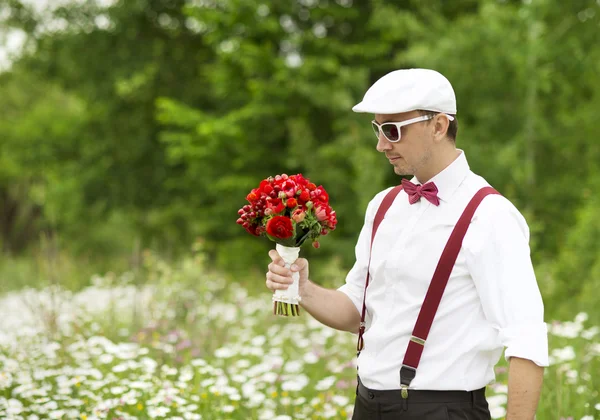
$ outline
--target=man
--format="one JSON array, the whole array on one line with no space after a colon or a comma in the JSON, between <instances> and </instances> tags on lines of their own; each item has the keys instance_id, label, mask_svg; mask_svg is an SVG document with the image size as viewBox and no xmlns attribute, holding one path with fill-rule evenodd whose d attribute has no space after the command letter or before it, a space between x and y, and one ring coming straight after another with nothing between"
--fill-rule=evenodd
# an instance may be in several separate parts
<instances>
[{"instance_id":1,"label":"man","mask_svg":"<svg viewBox=\"0 0 600 420\"><path fill-rule=\"evenodd\" d=\"M309 280L309 265L305 259L298 259L291 269L300 273L301 306L321 323L337 329L357 333L361 328L361 314L365 298L364 348L358 358L359 381L353 419L490 419L490 414L484 394L486 385L494 380L494 368L504 348L509 367L507 420L534 419L542 385L543 367L548 365L547 327L543 320L543 304L530 258L528 226L519 211L504 197L496 193L484 196L471 218L466 215L467 227L455 261L449 268L449 277L427 337L414 337L414 327L438 264L461 215L478 191L491 189L485 180L471 171L464 152L456 147L457 122L455 94L449 80L434 70L410 69L391 72L377 81L352 110L374 114L373 128L377 138L377 150L384 154L398 175L414 175L410 182L406 179L381 221L371 246L371 236L377 212L391 188L377 194L368 206L364 224L356 246L356 261L343 286L336 290L322 288ZM266 284L270 290L285 289L292 280L276 251L272 250ZM406 364L407 350L412 341L423 350L417 367ZM367 271L370 281L365 294Z\"/></svg>"}]
</instances>

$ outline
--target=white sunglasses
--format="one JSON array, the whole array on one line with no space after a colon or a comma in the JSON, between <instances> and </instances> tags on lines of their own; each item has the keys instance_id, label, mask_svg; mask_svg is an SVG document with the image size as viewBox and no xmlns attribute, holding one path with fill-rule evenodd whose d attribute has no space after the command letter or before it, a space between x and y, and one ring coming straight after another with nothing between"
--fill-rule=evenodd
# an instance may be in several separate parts
<instances>
[{"instance_id":1,"label":"white sunglasses","mask_svg":"<svg viewBox=\"0 0 600 420\"><path fill-rule=\"evenodd\" d=\"M372 122L372 126L375 135L378 140L379 138L380 131L388 141L393 142L398 142L401 138L401 127L409 125L415 123L432 119L435 116L429 115L426 115L400 122L385 122L380 125L374 119ZM452 116L444 114L451 121L455 119Z\"/></svg>"}]
</instances>

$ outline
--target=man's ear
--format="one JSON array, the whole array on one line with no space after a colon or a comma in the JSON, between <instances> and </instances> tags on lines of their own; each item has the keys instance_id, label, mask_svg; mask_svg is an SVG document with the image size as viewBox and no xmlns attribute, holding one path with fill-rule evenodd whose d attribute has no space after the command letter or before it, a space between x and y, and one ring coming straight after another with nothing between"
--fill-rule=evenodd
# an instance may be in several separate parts
<instances>
[{"instance_id":1,"label":"man's ear","mask_svg":"<svg viewBox=\"0 0 600 420\"><path fill-rule=\"evenodd\" d=\"M437 114L433 119L434 138L436 141L440 141L446 138L447 133L449 126L450 121L445 115L441 114Z\"/></svg>"}]
</instances>

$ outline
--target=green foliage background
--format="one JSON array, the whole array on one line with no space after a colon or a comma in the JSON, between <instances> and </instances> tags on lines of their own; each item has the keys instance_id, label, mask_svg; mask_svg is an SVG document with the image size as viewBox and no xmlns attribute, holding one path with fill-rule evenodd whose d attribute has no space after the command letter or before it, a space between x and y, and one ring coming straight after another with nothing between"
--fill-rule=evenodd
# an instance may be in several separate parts
<instances>
[{"instance_id":1,"label":"green foliage background","mask_svg":"<svg viewBox=\"0 0 600 420\"><path fill-rule=\"evenodd\" d=\"M262 179L278 173L302 173L316 183L325 185L339 217L338 229L323 240L322 249L302 251L311 259L315 281L339 285L353 262L353 250L367 202L379 191L400 181L376 150L367 116L350 112L374 80L396 68L432 67L446 75L454 85L458 99L459 147L465 150L472 168L524 211L532 231L532 254L549 316L570 316L576 311L595 308L600 295L600 202L596 196L600 181L600 148L597 113L600 108L600 8L598 1L504 0L411 1L373 0L273 0L133 0L102 3L88 0L42 10L20 0L0 0L0 26L4 34L17 30L27 35L23 51L0 76L0 281L3 287L22 286L45 273L38 261L70 260L66 272L77 275L135 265L141 249L151 248L172 259L182 255L197 238L202 238L211 263L242 283L266 270L268 244L249 236L234 222L247 192ZM340 275L333 280L332 269Z\"/></svg>"}]
</instances>

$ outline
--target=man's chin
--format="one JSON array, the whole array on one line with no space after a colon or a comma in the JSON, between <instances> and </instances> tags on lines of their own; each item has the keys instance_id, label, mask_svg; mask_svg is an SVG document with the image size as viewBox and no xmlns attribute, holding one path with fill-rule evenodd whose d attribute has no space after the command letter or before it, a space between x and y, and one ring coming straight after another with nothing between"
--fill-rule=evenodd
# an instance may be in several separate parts
<instances>
[{"instance_id":1,"label":"man's chin","mask_svg":"<svg viewBox=\"0 0 600 420\"><path fill-rule=\"evenodd\" d=\"M396 174L401 176L410 175L412 174L407 168L394 166L394 171Z\"/></svg>"}]
</instances>

